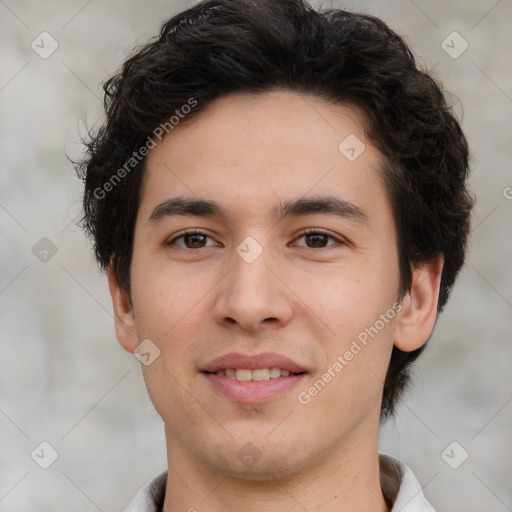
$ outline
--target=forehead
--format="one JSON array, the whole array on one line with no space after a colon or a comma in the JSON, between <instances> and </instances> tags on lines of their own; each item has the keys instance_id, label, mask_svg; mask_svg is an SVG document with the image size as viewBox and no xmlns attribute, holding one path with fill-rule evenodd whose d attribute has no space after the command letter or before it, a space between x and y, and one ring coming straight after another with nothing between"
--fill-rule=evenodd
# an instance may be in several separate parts
<instances>
[{"instance_id":1,"label":"forehead","mask_svg":"<svg viewBox=\"0 0 512 512\"><path fill-rule=\"evenodd\" d=\"M355 205L369 195L374 195L374 207L387 208L386 193L381 177L382 157L365 135L363 114L355 107L334 104L314 96L285 91L274 91L266 94L233 94L222 97L212 102L189 122L184 123L169 133L147 156L142 187L141 213L147 218L151 215L150 209L171 196L194 196L207 197L223 205L225 213L237 217L242 209L255 211L267 206L269 217L275 214L276 203L308 195L334 195Z\"/></svg>"}]
</instances>

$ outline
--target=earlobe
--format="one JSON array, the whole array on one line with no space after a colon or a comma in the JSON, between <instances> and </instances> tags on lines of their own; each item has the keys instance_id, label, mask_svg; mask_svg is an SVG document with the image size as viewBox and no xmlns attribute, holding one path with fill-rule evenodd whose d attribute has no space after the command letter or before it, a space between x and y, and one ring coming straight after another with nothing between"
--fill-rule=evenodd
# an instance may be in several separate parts
<instances>
[{"instance_id":1,"label":"earlobe","mask_svg":"<svg viewBox=\"0 0 512 512\"><path fill-rule=\"evenodd\" d=\"M405 352L410 352L422 347L431 334L436 320L440 286L444 259L441 255L435 259L425 263L413 273L413 282L410 290L404 297L402 301L402 309L397 320L394 341L394 345L399 349Z\"/></svg>"},{"instance_id":2,"label":"earlobe","mask_svg":"<svg viewBox=\"0 0 512 512\"><path fill-rule=\"evenodd\" d=\"M115 324L115 329L117 340L124 349L132 354L138 345L138 341L132 306L130 302L130 298L126 290L121 287L118 280L116 272L111 262L108 269L108 282L113 305Z\"/></svg>"}]
</instances>

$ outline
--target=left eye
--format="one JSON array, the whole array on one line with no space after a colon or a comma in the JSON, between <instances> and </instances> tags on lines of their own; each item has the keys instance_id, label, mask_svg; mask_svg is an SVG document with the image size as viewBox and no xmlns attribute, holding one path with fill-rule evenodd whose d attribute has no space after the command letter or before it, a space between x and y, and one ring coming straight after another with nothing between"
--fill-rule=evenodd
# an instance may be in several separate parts
<instances>
[{"instance_id":1,"label":"left eye","mask_svg":"<svg viewBox=\"0 0 512 512\"><path fill-rule=\"evenodd\" d=\"M194 231L190 232L185 232L169 241L167 245L176 245L179 247L186 249L198 249L206 247L205 243L208 238L212 240L206 233L198 231ZM322 248L336 244L328 244L328 239L334 240L335 242L342 243L342 242L331 235L322 231L315 230L311 230L301 234L297 239L298 240L304 238L306 241L306 247L315 249ZM179 239L184 241L184 246L176 243Z\"/></svg>"},{"instance_id":2,"label":"left eye","mask_svg":"<svg viewBox=\"0 0 512 512\"><path fill-rule=\"evenodd\" d=\"M298 239L305 238L306 243L313 244L308 246L310 248L323 248L327 246L327 240L330 239L334 240L336 242L342 242L331 235L322 231L315 230L311 230L303 233ZM334 245L333 243L329 245Z\"/></svg>"}]
</instances>

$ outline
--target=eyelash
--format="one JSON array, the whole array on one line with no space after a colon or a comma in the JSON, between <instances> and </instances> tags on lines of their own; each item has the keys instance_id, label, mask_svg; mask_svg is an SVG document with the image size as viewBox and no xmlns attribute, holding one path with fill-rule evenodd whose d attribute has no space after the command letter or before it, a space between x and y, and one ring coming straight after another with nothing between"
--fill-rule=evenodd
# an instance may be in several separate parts
<instances>
[{"instance_id":1,"label":"eyelash","mask_svg":"<svg viewBox=\"0 0 512 512\"><path fill-rule=\"evenodd\" d=\"M334 240L340 244L345 245L346 242L337 238L325 231L321 229L315 228L307 228L299 234L298 239L311 234L318 234L323 235ZM178 235L167 242L166 243L167 246L174 245L176 241L185 237L186 236L199 235L204 236L208 238L212 238L207 233L197 230L191 229L193 230L186 230L182 232ZM206 247L195 249L177 246L179 249L187 251L197 251L201 249L205 249ZM326 249L337 244L334 244L329 246L317 248L313 248L309 247L301 246L307 249L314 249L318 250L321 249Z\"/></svg>"}]
</instances>

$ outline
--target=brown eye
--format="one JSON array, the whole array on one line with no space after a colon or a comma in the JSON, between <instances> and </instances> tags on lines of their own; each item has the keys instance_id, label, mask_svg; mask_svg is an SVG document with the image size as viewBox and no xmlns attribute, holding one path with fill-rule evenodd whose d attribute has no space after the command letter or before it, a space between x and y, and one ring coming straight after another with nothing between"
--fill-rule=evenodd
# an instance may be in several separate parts
<instances>
[{"instance_id":1,"label":"brown eye","mask_svg":"<svg viewBox=\"0 0 512 512\"><path fill-rule=\"evenodd\" d=\"M210 237L205 233L197 231L191 232L185 232L169 241L166 245L175 245L183 249L199 249L207 247L206 242ZM179 240L183 240L184 244L175 243Z\"/></svg>"},{"instance_id":2,"label":"brown eye","mask_svg":"<svg viewBox=\"0 0 512 512\"><path fill-rule=\"evenodd\" d=\"M313 248L325 247L327 243L329 237L328 236L321 233L317 233L315 234L310 234L304 235L310 246L315 247Z\"/></svg>"},{"instance_id":3,"label":"brown eye","mask_svg":"<svg viewBox=\"0 0 512 512\"><path fill-rule=\"evenodd\" d=\"M317 230L312 229L303 233L299 238L299 240L303 238L306 242L306 247L308 248L319 249L328 247L337 244L335 243L328 244L329 239L336 241L334 242L342 243L342 241L325 232ZM300 243L299 246L303 246Z\"/></svg>"},{"instance_id":4,"label":"brown eye","mask_svg":"<svg viewBox=\"0 0 512 512\"><path fill-rule=\"evenodd\" d=\"M188 234L183 236L183 238L188 248L198 248L203 247L206 238L204 235L198 234Z\"/></svg>"}]
</instances>

